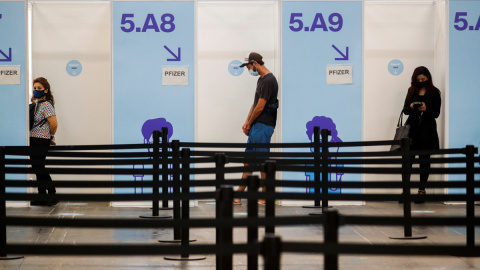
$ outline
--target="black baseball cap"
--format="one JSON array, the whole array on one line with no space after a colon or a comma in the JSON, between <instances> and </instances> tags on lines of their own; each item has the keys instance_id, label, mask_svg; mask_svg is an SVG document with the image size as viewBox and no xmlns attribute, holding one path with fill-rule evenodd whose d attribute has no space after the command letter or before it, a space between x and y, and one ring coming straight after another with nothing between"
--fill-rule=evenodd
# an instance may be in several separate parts
<instances>
[{"instance_id":1,"label":"black baseball cap","mask_svg":"<svg viewBox=\"0 0 480 270\"><path fill-rule=\"evenodd\" d=\"M261 65L263 65L263 60L262 62L263 57L259 54L255 52L251 52L248 57L245 58L245 63L242 64L238 67L243 67L249 64L251 64L256 61L257 62Z\"/></svg>"}]
</instances>

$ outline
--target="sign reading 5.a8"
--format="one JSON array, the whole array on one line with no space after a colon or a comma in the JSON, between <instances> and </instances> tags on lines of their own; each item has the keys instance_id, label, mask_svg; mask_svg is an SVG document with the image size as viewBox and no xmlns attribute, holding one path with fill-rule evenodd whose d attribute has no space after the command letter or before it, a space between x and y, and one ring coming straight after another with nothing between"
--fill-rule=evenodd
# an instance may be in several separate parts
<instances>
[{"instance_id":1,"label":"sign reading 5.a8","mask_svg":"<svg viewBox=\"0 0 480 270\"><path fill-rule=\"evenodd\" d=\"M135 14L130 14L122 14L121 23L121 30L124 32L131 32L135 30L135 32L146 32L149 30L156 32L163 32L167 33L172 32L175 30L174 18L175 19L174 15L169 13L162 14L160 17L160 23L158 23L156 18L154 14L147 14L145 20L142 20L143 26L141 27L136 27L133 19Z\"/></svg>"}]
</instances>

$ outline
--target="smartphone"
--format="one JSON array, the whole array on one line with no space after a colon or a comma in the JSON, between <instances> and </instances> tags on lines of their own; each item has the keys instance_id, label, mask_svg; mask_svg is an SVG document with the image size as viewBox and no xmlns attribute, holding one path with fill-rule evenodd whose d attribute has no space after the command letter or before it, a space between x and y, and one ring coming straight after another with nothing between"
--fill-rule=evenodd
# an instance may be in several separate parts
<instances>
[{"instance_id":1,"label":"smartphone","mask_svg":"<svg viewBox=\"0 0 480 270\"><path fill-rule=\"evenodd\" d=\"M413 108L416 109L417 109L422 106L422 102L413 102Z\"/></svg>"}]
</instances>

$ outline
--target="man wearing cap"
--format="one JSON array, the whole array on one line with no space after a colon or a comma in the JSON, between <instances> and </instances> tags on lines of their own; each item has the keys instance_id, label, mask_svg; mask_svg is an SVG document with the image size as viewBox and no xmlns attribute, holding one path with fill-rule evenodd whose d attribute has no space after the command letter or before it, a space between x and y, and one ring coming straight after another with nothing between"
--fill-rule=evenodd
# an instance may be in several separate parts
<instances>
[{"instance_id":1,"label":"man wearing cap","mask_svg":"<svg viewBox=\"0 0 480 270\"><path fill-rule=\"evenodd\" d=\"M242 128L244 134L248 136L248 140L247 143L270 143L276 124L277 116L278 101L277 97L278 93L278 84L274 75L264 66L263 57L259 54L255 52L251 52L240 67L246 67L252 76L259 76L258 80L253 104L250 109L248 116ZM244 151L249 152L269 152L270 148L253 148L249 147ZM244 172L241 179L246 179L250 172ZM241 199L237 198L233 200L235 204L241 204ZM237 191L244 191L247 186L239 186ZM259 204L264 204L265 200L259 200ZM264 180L265 178L265 174L263 171L261 175ZM245 166L249 166L249 164L245 164Z\"/></svg>"}]
</instances>

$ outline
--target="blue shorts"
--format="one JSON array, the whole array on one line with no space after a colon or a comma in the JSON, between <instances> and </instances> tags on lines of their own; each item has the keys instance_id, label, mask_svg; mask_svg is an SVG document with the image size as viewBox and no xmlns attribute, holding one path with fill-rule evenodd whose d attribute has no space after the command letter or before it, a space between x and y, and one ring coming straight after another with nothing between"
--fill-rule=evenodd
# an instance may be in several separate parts
<instances>
[{"instance_id":1,"label":"blue shorts","mask_svg":"<svg viewBox=\"0 0 480 270\"><path fill-rule=\"evenodd\" d=\"M274 130L274 127L262 123L256 122L251 128L247 142L248 143L270 143ZM245 152L270 152L270 148L254 148L248 147L250 148L246 148Z\"/></svg>"}]
</instances>

